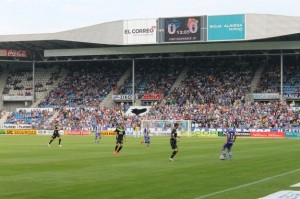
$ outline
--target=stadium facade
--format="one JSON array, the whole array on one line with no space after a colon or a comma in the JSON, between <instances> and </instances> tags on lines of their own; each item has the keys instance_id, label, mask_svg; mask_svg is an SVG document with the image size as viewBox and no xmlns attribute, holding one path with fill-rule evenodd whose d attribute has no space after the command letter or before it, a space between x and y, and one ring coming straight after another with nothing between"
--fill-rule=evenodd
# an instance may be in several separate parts
<instances>
[{"instance_id":1,"label":"stadium facade","mask_svg":"<svg viewBox=\"0 0 300 199\"><path fill-rule=\"evenodd\" d=\"M159 54L162 56L170 56L169 53L178 53L182 54L197 53L201 54L201 52L222 54L227 51L249 51L248 53L261 54L253 51L270 51L274 53L282 52L289 53L298 52L300 48L299 33L300 35L300 17L272 15L264 14L233 14L235 15L197 16L148 19L126 20L120 20L56 33L38 34L12 35L6 35L0 36L0 49L12 49L27 50L31 53L35 51L37 61L51 61L53 57L69 57L84 57L89 58L97 56L116 56L127 55L127 57L135 58L139 55Z\"/></svg>"}]
</instances>

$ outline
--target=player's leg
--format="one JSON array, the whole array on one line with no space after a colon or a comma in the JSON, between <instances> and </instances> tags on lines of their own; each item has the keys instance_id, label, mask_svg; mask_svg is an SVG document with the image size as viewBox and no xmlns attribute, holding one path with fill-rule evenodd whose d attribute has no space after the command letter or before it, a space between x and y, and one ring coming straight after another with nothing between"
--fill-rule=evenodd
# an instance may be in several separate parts
<instances>
[{"instance_id":1,"label":"player's leg","mask_svg":"<svg viewBox=\"0 0 300 199\"><path fill-rule=\"evenodd\" d=\"M231 143L228 147L228 154L231 161L232 159L232 149L231 151L232 147L232 145Z\"/></svg>"},{"instance_id":2,"label":"player's leg","mask_svg":"<svg viewBox=\"0 0 300 199\"><path fill-rule=\"evenodd\" d=\"M147 137L145 143L146 143L146 147L149 147L150 145L150 137Z\"/></svg>"},{"instance_id":3,"label":"player's leg","mask_svg":"<svg viewBox=\"0 0 300 199\"><path fill-rule=\"evenodd\" d=\"M61 142L61 138L59 136L59 147L62 147Z\"/></svg>"},{"instance_id":4,"label":"player's leg","mask_svg":"<svg viewBox=\"0 0 300 199\"><path fill-rule=\"evenodd\" d=\"M50 141L49 141L48 145L50 148L50 145L56 137L57 136L52 136Z\"/></svg>"},{"instance_id":5,"label":"player's leg","mask_svg":"<svg viewBox=\"0 0 300 199\"><path fill-rule=\"evenodd\" d=\"M98 138L97 132L95 136L94 143L96 143Z\"/></svg>"},{"instance_id":6,"label":"player's leg","mask_svg":"<svg viewBox=\"0 0 300 199\"><path fill-rule=\"evenodd\" d=\"M222 151L222 155L224 159L228 158L226 156L226 152L227 144L226 142L223 146Z\"/></svg>"},{"instance_id":7,"label":"player's leg","mask_svg":"<svg viewBox=\"0 0 300 199\"><path fill-rule=\"evenodd\" d=\"M118 141L117 140L115 147L114 153L116 156L117 152L119 145Z\"/></svg>"},{"instance_id":8,"label":"player's leg","mask_svg":"<svg viewBox=\"0 0 300 199\"><path fill-rule=\"evenodd\" d=\"M144 142L143 140L141 144L144 143L146 143L147 138L144 134Z\"/></svg>"},{"instance_id":9,"label":"player's leg","mask_svg":"<svg viewBox=\"0 0 300 199\"><path fill-rule=\"evenodd\" d=\"M170 159L172 162L175 155L176 155L178 151L178 148L175 142L174 144L173 142L172 147L173 151L171 155Z\"/></svg>"},{"instance_id":10,"label":"player's leg","mask_svg":"<svg viewBox=\"0 0 300 199\"><path fill-rule=\"evenodd\" d=\"M118 154L121 150L123 146L122 142L121 144L120 142L119 147L117 151Z\"/></svg>"}]
</instances>

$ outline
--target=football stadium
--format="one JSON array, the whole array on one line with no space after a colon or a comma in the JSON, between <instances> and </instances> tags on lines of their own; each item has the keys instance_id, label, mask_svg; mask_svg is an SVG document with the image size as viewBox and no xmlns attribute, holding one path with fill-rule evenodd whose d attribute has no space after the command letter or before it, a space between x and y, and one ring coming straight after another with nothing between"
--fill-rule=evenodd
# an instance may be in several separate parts
<instances>
[{"instance_id":1,"label":"football stadium","mask_svg":"<svg viewBox=\"0 0 300 199\"><path fill-rule=\"evenodd\" d=\"M7 35L0 35L0 177L0 199L65 198L120 198L225 199L255 199L300 198L300 162L299 158L300 114L300 17L250 13L246 14L190 16L115 21L54 33Z\"/></svg>"}]
</instances>

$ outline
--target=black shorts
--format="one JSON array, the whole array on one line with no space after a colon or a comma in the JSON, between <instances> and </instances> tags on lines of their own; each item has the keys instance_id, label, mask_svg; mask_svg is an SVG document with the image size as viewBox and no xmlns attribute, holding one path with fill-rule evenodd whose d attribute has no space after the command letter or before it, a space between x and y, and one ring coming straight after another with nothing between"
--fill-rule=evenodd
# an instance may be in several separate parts
<instances>
[{"instance_id":1,"label":"black shorts","mask_svg":"<svg viewBox=\"0 0 300 199\"><path fill-rule=\"evenodd\" d=\"M117 144L123 144L123 140L118 140L117 138L116 143Z\"/></svg>"},{"instance_id":2,"label":"black shorts","mask_svg":"<svg viewBox=\"0 0 300 199\"><path fill-rule=\"evenodd\" d=\"M52 136L53 139L57 138L56 137L60 138L60 134L58 132L54 132Z\"/></svg>"},{"instance_id":3,"label":"black shorts","mask_svg":"<svg viewBox=\"0 0 300 199\"><path fill-rule=\"evenodd\" d=\"M178 148L177 143L178 142L172 142L171 140L170 144L172 149L174 149Z\"/></svg>"}]
</instances>

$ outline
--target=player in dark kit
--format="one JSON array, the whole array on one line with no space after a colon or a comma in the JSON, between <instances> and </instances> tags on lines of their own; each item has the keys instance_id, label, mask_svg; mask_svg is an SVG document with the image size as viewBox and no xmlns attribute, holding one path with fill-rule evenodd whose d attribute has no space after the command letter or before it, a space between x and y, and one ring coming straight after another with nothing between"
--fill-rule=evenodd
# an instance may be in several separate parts
<instances>
[{"instance_id":1,"label":"player in dark kit","mask_svg":"<svg viewBox=\"0 0 300 199\"><path fill-rule=\"evenodd\" d=\"M125 136L125 132L124 125L123 123L118 127L117 127L115 131L116 135L116 144L114 152L115 155L119 155L119 153L123 146L123 139Z\"/></svg>"},{"instance_id":2,"label":"player in dark kit","mask_svg":"<svg viewBox=\"0 0 300 199\"><path fill-rule=\"evenodd\" d=\"M59 133L59 128L58 121L55 122L54 131L52 137L48 144L48 147L50 147L50 145L55 138L58 137L59 139L59 147L62 147L61 142L61 137Z\"/></svg>"},{"instance_id":3,"label":"player in dark kit","mask_svg":"<svg viewBox=\"0 0 300 199\"><path fill-rule=\"evenodd\" d=\"M174 127L171 133L170 144L173 152L172 153L171 157L170 158L169 157L170 161L174 161L174 159L173 159L177 152L178 152L178 148L177 143L179 137L177 135L177 130L179 126L179 125L180 124L176 123L175 122Z\"/></svg>"}]
</instances>

